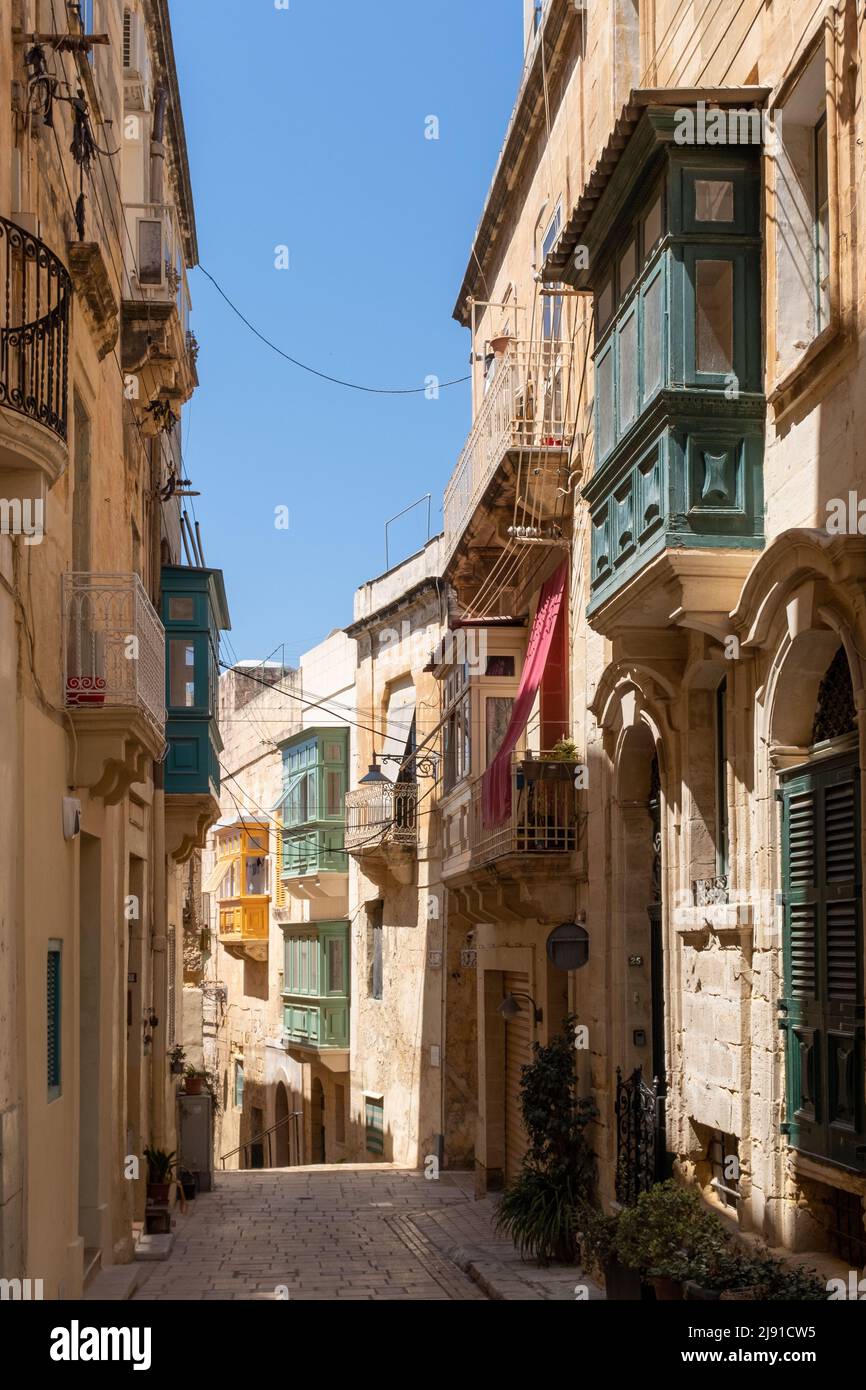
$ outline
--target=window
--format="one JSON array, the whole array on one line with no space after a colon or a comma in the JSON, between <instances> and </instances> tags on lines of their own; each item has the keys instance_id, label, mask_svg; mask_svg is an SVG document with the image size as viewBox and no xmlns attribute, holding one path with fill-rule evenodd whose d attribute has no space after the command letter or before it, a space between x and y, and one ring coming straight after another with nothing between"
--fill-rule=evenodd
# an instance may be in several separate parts
<instances>
[{"instance_id":1,"label":"window","mask_svg":"<svg viewBox=\"0 0 866 1390\"><path fill-rule=\"evenodd\" d=\"M633 284L637 273L637 253L636 240L632 238L619 260L618 275L619 297L624 296Z\"/></svg>"},{"instance_id":2,"label":"window","mask_svg":"<svg viewBox=\"0 0 866 1390\"><path fill-rule=\"evenodd\" d=\"M128 69L132 67L132 16L129 7L125 7L123 13L123 65L124 69Z\"/></svg>"},{"instance_id":3,"label":"window","mask_svg":"<svg viewBox=\"0 0 866 1390\"><path fill-rule=\"evenodd\" d=\"M502 745L511 717L514 701L512 697L488 697L485 702L486 746L486 766L489 767Z\"/></svg>"},{"instance_id":4,"label":"window","mask_svg":"<svg viewBox=\"0 0 866 1390\"><path fill-rule=\"evenodd\" d=\"M191 708L195 706L195 646L188 639L172 638L169 641L169 703L172 708Z\"/></svg>"},{"instance_id":5,"label":"window","mask_svg":"<svg viewBox=\"0 0 866 1390\"><path fill-rule=\"evenodd\" d=\"M708 1147L708 1157L712 1173L711 1184L724 1205L736 1209L739 1198L739 1188L740 1166L738 1152L738 1141L735 1137L720 1131L712 1131Z\"/></svg>"},{"instance_id":6,"label":"window","mask_svg":"<svg viewBox=\"0 0 866 1390\"><path fill-rule=\"evenodd\" d=\"M244 1064L242 1059L235 1059L234 1064L234 1107L238 1109L243 1109L244 1083Z\"/></svg>"},{"instance_id":7,"label":"window","mask_svg":"<svg viewBox=\"0 0 866 1390\"><path fill-rule=\"evenodd\" d=\"M537 33L541 25L544 9L545 0L533 0L534 7L533 12L533 34Z\"/></svg>"},{"instance_id":8,"label":"window","mask_svg":"<svg viewBox=\"0 0 866 1390\"><path fill-rule=\"evenodd\" d=\"M168 599L168 617L170 621L189 622L195 622L195 602L192 596L171 595Z\"/></svg>"},{"instance_id":9,"label":"window","mask_svg":"<svg viewBox=\"0 0 866 1390\"><path fill-rule=\"evenodd\" d=\"M833 41L817 43L795 83L774 113L773 186L775 213L771 218L776 281L775 345L777 374L781 376L794 369L815 338L830 327L832 314L831 214L832 192L829 175L829 133L827 115L827 65L832 63Z\"/></svg>"},{"instance_id":10,"label":"window","mask_svg":"<svg viewBox=\"0 0 866 1390\"><path fill-rule=\"evenodd\" d=\"M381 1157L384 1153L384 1099L380 1097L365 1096L366 1150Z\"/></svg>"},{"instance_id":11,"label":"window","mask_svg":"<svg viewBox=\"0 0 866 1390\"><path fill-rule=\"evenodd\" d=\"M614 406L614 361L613 342L597 363L596 380L596 404L599 459L603 459L610 451L613 446L615 435Z\"/></svg>"},{"instance_id":12,"label":"window","mask_svg":"<svg viewBox=\"0 0 866 1390\"><path fill-rule=\"evenodd\" d=\"M60 1096L62 1085L62 942L49 940L47 956L46 1014L47 1076L48 1101L52 1101Z\"/></svg>"},{"instance_id":13,"label":"window","mask_svg":"<svg viewBox=\"0 0 866 1390\"><path fill-rule=\"evenodd\" d=\"M619 368L619 383L618 404L620 433L625 433L638 415L638 310L636 306L625 320L618 334Z\"/></svg>"},{"instance_id":14,"label":"window","mask_svg":"<svg viewBox=\"0 0 866 1390\"><path fill-rule=\"evenodd\" d=\"M647 403L662 384L665 351L663 313L663 272L659 270L643 292L643 402Z\"/></svg>"},{"instance_id":15,"label":"window","mask_svg":"<svg viewBox=\"0 0 866 1390\"><path fill-rule=\"evenodd\" d=\"M484 674L488 677L505 678L515 678L515 659L513 655L488 655Z\"/></svg>"},{"instance_id":16,"label":"window","mask_svg":"<svg viewBox=\"0 0 866 1390\"><path fill-rule=\"evenodd\" d=\"M384 904L380 901L367 905L368 947L368 996L380 1001L383 997L383 916Z\"/></svg>"},{"instance_id":17,"label":"window","mask_svg":"<svg viewBox=\"0 0 866 1390\"><path fill-rule=\"evenodd\" d=\"M468 667L465 662L453 668L446 677L444 694L446 713L443 729L444 757L444 788L447 793L471 773L471 692L469 686Z\"/></svg>"},{"instance_id":18,"label":"window","mask_svg":"<svg viewBox=\"0 0 866 1390\"><path fill-rule=\"evenodd\" d=\"M695 197L695 221L709 223L713 222L730 223L734 222L734 186L732 180L695 179L694 183Z\"/></svg>"},{"instance_id":19,"label":"window","mask_svg":"<svg viewBox=\"0 0 866 1390\"><path fill-rule=\"evenodd\" d=\"M733 370L733 326L734 268L731 260L697 259L695 263L695 365L698 372L725 375Z\"/></svg>"},{"instance_id":20,"label":"window","mask_svg":"<svg viewBox=\"0 0 866 1390\"><path fill-rule=\"evenodd\" d=\"M543 337L545 342L558 341L562 335L563 296L546 294L543 298ZM544 236L542 244L542 265L553 249L561 231L562 215L561 202L557 207Z\"/></svg>"},{"instance_id":21,"label":"window","mask_svg":"<svg viewBox=\"0 0 866 1390\"><path fill-rule=\"evenodd\" d=\"M828 325L830 317L829 286L830 269L829 258L829 200L827 158L827 128L826 115L822 114L814 128L813 164L815 184L814 190L815 288L815 307L816 329L818 333Z\"/></svg>"},{"instance_id":22,"label":"window","mask_svg":"<svg viewBox=\"0 0 866 1390\"><path fill-rule=\"evenodd\" d=\"M718 876L725 876L728 872L729 846L729 830L727 796L727 731L726 716L727 682L724 678L716 690L716 717L715 722L716 744L716 797L717 819L716 850Z\"/></svg>"},{"instance_id":23,"label":"window","mask_svg":"<svg viewBox=\"0 0 866 1390\"><path fill-rule=\"evenodd\" d=\"M660 192L646 214L643 225L643 253L645 261L655 248L662 235L663 226L662 209L662 196Z\"/></svg>"},{"instance_id":24,"label":"window","mask_svg":"<svg viewBox=\"0 0 866 1390\"><path fill-rule=\"evenodd\" d=\"M327 941L327 979L326 992L330 994L345 994L346 990L345 971L345 944L341 936L330 936Z\"/></svg>"}]
</instances>

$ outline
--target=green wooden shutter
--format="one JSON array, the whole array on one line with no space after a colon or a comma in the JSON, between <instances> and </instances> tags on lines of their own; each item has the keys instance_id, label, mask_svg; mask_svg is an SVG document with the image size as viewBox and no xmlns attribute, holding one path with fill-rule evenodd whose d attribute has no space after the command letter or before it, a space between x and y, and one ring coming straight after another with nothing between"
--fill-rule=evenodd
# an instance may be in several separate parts
<instances>
[{"instance_id":1,"label":"green wooden shutter","mask_svg":"<svg viewBox=\"0 0 866 1390\"><path fill-rule=\"evenodd\" d=\"M46 1025L47 1035L47 1083L49 1101L61 1095L61 1019L62 957L60 945L51 944L47 953Z\"/></svg>"},{"instance_id":2,"label":"green wooden shutter","mask_svg":"<svg viewBox=\"0 0 866 1390\"><path fill-rule=\"evenodd\" d=\"M864 1116L864 1003L859 769L851 755L782 780L782 854L784 907L782 1026L786 1034L786 1125L792 1147L855 1171L866 1172L866 1120Z\"/></svg>"}]
</instances>

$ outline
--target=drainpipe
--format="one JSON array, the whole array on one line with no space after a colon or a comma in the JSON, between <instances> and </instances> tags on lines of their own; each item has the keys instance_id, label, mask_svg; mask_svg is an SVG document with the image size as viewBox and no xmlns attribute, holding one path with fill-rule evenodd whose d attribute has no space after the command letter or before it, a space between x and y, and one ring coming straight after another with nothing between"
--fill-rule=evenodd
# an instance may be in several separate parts
<instances>
[{"instance_id":1,"label":"drainpipe","mask_svg":"<svg viewBox=\"0 0 866 1390\"><path fill-rule=\"evenodd\" d=\"M155 96L150 151L150 200L154 203L162 203L164 199L164 169L165 157L164 134L168 94L166 88L161 86L157 90Z\"/></svg>"},{"instance_id":2,"label":"drainpipe","mask_svg":"<svg viewBox=\"0 0 866 1390\"><path fill-rule=\"evenodd\" d=\"M166 978L167 958L167 889L165 821L164 763L154 763L152 898L151 971L151 1006L159 1021L153 1032L151 1047L151 1144L157 1147L166 1147L166 1044L168 1027Z\"/></svg>"}]
</instances>

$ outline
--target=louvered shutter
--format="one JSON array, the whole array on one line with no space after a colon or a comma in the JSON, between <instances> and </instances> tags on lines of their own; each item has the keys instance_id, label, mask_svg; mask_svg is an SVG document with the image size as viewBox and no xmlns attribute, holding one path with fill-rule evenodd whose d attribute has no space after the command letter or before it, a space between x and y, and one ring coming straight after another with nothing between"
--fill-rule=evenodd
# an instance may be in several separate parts
<instances>
[{"instance_id":1,"label":"louvered shutter","mask_svg":"<svg viewBox=\"0 0 866 1390\"><path fill-rule=\"evenodd\" d=\"M859 769L849 755L782 780L782 847L785 931L783 947L785 987L781 1022L786 1034L787 1129L792 1147L857 1171L866 1171L866 1121L864 1117L864 1003Z\"/></svg>"}]
</instances>

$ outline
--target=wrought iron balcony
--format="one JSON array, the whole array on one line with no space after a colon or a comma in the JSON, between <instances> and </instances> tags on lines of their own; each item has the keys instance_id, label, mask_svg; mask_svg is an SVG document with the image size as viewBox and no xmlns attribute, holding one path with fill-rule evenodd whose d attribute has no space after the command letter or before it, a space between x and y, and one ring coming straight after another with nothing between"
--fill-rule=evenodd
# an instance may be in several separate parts
<instances>
[{"instance_id":1,"label":"wrought iron balcony","mask_svg":"<svg viewBox=\"0 0 866 1390\"><path fill-rule=\"evenodd\" d=\"M543 459L549 454L559 456L569 449L574 437L574 392L568 389L572 362L570 348L558 342L534 344L514 340L501 358L496 359L495 371L455 469L446 488L444 502L445 562L451 557L464 530L509 451L531 451L534 460Z\"/></svg>"},{"instance_id":2,"label":"wrought iron balcony","mask_svg":"<svg viewBox=\"0 0 866 1390\"><path fill-rule=\"evenodd\" d=\"M512 767L511 810L505 821L494 827L484 826L482 814L482 778L475 779L468 789L468 796L456 797L445 813L445 856L443 871L447 878L513 856L566 856L577 850L578 828L574 764L541 752L537 755L515 756Z\"/></svg>"},{"instance_id":3,"label":"wrought iron balcony","mask_svg":"<svg viewBox=\"0 0 866 1390\"><path fill-rule=\"evenodd\" d=\"M415 847L418 837L418 821L417 816L418 786L411 783L392 783L385 780L358 787L346 795L346 817L345 848L351 854L362 854L378 850L388 845Z\"/></svg>"},{"instance_id":4,"label":"wrought iron balcony","mask_svg":"<svg viewBox=\"0 0 866 1390\"><path fill-rule=\"evenodd\" d=\"M66 707L74 710L133 709L143 714L162 740L166 719L165 692L165 636L162 623L150 602L140 578L136 574L102 573L65 573L62 578L63 630L65 662L64 685Z\"/></svg>"},{"instance_id":5,"label":"wrought iron balcony","mask_svg":"<svg viewBox=\"0 0 866 1390\"><path fill-rule=\"evenodd\" d=\"M0 280L3 284L0 299L0 406L44 427L66 446L68 419L68 354L72 284L67 268L39 239L7 219L0 217ZM1 438L0 454L9 453L7 441ZM26 461L13 461L12 467L26 468Z\"/></svg>"}]
</instances>

